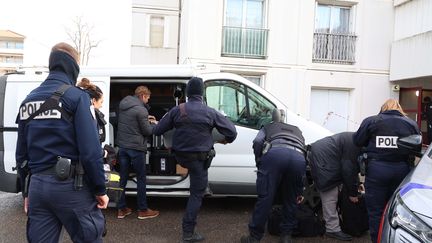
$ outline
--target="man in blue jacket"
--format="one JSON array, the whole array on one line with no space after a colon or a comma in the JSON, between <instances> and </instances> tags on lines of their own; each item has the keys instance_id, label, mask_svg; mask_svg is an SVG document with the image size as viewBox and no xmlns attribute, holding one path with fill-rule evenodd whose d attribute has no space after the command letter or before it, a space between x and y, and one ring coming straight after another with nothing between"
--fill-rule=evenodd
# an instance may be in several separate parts
<instances>
[{"instance_id":1,"label":"man in blue jacket","mask_svg":"<svg viewBox=\"0 0 432 243\"><path fill-rule=\"evenodd\" d=\"M204 240L204 237L195 231L195 228L197 215L202 203L202 199L208 183L208 171L210 152L212 150L214 143L212 135L212 129L215 128L225 137L225 141L220 141L223 143L230 143L234 141L237 135L236 129L232 122L217 111L207 106L203 102L203 92L204 88L203 79L196 77L192 77L189 81L186 88L188 102L172 108L159 122L153 129L154 135L161 135L167 131L176 128L173 137L173 143L172 148L175 154L176 159L181 165L189 170L190 184L190 194L183 220L183 242L196 242Z\"/></svg>"},{"instance_id":2,"label":"man in blue jacket","mask_svg":"<svg viewBox=\"0 0 432 243\"><path fill-rule=\"evenodd\" d=\"M22 103L17 119L18 127L18 136L16 152L16 160L22 187L26 187L24 179L30 174L26 181L30 180L28 195L23 193L25 200L25 210L28 214L27 237L29 242L58 242L63 225L74 242L102 242L102 235L104 224L104 219L100 208L106 208L109 200L106 194L102 155L102 151L99 141L97 131L91 112L89 96L81 89L74 87L79 73L79 54L73 47L65 43L60 43L53 46L49 59L49 74L45 81L28 95ZM58 102L51 102L46 111L38 113L39 109L45 101L52 100ZM83 170L75 169L80 167L78 161L82 166Z\"/></svg>"}]
</instances>

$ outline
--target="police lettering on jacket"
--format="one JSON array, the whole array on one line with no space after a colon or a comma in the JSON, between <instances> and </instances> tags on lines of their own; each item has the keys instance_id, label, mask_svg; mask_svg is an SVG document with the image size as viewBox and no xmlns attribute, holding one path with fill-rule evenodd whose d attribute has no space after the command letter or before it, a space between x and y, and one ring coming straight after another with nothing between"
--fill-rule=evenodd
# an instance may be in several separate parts
<instances>
[{"instance_id":1,"label":"police lettering on jacket","mask_svg":"<svg viewBox=\"0 0 432 243\"><path fill-rule=\"evenodd\" d=\"M406 161L408 158L408 154L402 150L398 149L397 142L398 138L400 138L415 134L420 134L420 131L415 121L403 115L397 110L387 110L375 116L368 117L363 121L358 130L353 136L354 142L357 146L366 147L368 158L387 161Z\"/></svg>"},{"instance_id":2,"label":"police lettering on jacket","mask_svg":"<svg viewBox=\"0 0 432 243\"><path fill-rule=\"evenodd\" d=\"M25 103L20 107L19 114L19 119L22 120L27 120L32 114L38 110L45 101L33 101ZM35 119L61 119L61 112L55 109L51 109L41 113L38 115L33 118ZM59 103L60 108L61 107L61 103Z\"/></svg>"}]
</instances>

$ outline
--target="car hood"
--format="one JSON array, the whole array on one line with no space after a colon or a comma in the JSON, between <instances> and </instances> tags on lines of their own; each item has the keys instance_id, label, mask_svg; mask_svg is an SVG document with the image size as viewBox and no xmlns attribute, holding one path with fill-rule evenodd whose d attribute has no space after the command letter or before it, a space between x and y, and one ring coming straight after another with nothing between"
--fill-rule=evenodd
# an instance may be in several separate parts
<instances>
[{"instance_id":1,"label":"car hood","mask_svg":"<svg viewBox=\"0 0 432 243\"><path fill-rule=\"evenodd\" d=\"M432 159L428 156L426 154L415 168L412 173L407 179L399 192L400 196L407 207L429 225L432 226L432 212L431 208L432 202Z\"/></svg>"}]
</instances>

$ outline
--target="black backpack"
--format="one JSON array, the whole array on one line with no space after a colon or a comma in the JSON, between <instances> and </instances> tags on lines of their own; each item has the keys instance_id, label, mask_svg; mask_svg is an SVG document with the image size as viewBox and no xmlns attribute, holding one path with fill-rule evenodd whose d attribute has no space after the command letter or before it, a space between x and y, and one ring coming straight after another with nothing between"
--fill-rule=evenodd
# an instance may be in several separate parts
<instances>
[{"instance_id":1,"label":"black backpack","mask_svg":"<svg viewBox=\"0 0 432 243\"><path fill-rule=\"evenodd\" d=\"M339 195L338 204L340 224L342 231L353 236L359 237L369 230L368 215L364 197L360 195L358 203L354 203L350 201L347 189L343 187Z\"/></svg>"},{"instance_id":2,"label":"black backpack","mask_svg":"<svg viewBox=\"0 0 432 243\"><path fill-rule=\"evenodd\" d=\"M325 225L321 217L313 210L306 204L300 204L297 209L296 216L298 223L296 228L292 231L292 236L299 237L312 237L322 235L325 233ZM275 205L272 209L271 213L268 219L267 227L269 234L274 235L280 235L280 230L279 226L282 220L282 205Z\"/></svg>"}]
</instances>

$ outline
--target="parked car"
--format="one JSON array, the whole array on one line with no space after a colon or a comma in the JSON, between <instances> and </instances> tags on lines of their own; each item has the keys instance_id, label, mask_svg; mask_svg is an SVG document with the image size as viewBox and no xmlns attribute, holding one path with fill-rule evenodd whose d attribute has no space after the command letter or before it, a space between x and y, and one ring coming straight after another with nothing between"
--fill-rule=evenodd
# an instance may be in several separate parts
<instances>
[{"instance_id":1,"label":"parked car","mask_svg":"<svg viewBox=\"0 0 432 243\"><path fill-rule=\"evenodd\" d=\"M432 242L432 146L429 146L423 154L419 152L421 148L421 137L419 134L398 140L398 145L399 149L408 149L412 155L421 156L420 160L413 170L407 176L400 185L391 198L388 203L382 217L379 231L378 242L410 242L414 243L421 242Z\"/></svg>"}]
</instances>

